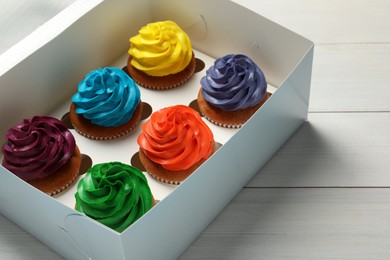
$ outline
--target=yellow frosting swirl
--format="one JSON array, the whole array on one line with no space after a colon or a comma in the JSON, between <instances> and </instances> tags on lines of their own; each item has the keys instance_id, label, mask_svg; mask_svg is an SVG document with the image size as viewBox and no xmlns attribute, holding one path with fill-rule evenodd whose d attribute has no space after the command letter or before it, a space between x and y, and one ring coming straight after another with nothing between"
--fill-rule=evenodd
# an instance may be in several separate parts
<instances>
[{"instance_id":1,"label":"yellow frosting swirl","mask_svg":"<svg viewBox=\"0 0 390 260\"><path fill-rule=\"evenodd\" d=\"M175 22L167 20L169 21L150 23L140 29L139 34L131 38L130 39L131 46L128 52L132 56L131 65L137 69L151 76L164 76L181 72L190 63L192 56L192 46L188 36Z\"/></svg>"}]
</instances>

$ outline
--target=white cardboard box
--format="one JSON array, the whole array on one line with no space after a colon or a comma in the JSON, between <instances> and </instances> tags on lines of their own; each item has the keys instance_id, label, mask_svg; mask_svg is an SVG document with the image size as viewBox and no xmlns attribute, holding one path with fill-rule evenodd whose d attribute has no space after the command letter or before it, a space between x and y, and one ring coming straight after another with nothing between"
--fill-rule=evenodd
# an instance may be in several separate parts
<instances>
[{"instance_id":1,"label":"white cardboard box","mask_svg":"<svg viewBox=\"0 0 390 260\"><path fill-rule=\"evenodd\" d=\"M183 183L176 187L165 186L161 189L153 182L152 191L161 201L151 210L122 233L118 233L77 212L72 209L74 186L66 194L55 198L49 197L22 181L0 165L0 212L32 234L65 258L76 259L176 259L290 136L306 119L307 115L314 43L241 6L226 0L191 0L185 1L163 0L135 0L131 1L111 0L78 0L27 39L0 58L0 110L0 133L3 137L8 128L33 115L53 114L58 116L65 111L71 96L77 90L77 84L90 70L109 65L124 66L129 43L129 37L136 34L140 27L150 22L168 19L176 21L189 35L197 54L206 61L206 68L216 58L231 53L242 53L251 57L262 69L270 85L275 87L272 96L240 130L219 130L210 124L218 142L221 137L223 146L192 175ZM120 142L99 144L75 136L81 152L90 149L94 163L105 160L106 154L95 147L109 145L124 147ZM188 97L187 92L172 92L173 99L165 102L181 102ZM142 90L141 97L148 98L158 106L163 106L148 91ZM188 82L196 91L203 70ZM128 151L121 151L113 154L123 155ZM124 160L130 161L130 155L125 155Z\"/></svg>"}]
</instances>

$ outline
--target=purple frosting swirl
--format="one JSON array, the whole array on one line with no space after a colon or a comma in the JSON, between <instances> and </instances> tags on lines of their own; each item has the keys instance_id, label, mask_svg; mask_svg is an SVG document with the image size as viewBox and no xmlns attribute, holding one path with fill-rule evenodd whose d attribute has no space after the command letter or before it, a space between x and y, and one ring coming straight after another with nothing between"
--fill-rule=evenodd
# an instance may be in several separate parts
<instances>
[{"instance_id":1,"label":"purple frosting swirl","mask_svg":"<svg viewBox=\"0 0 390 260\"><path fill-rule=\"evenodd\" d=\"M230 54L216 60L213 65L206 71L206 75L201 80L203 98L212 105L226 111L232 111L239 110L254 106L261 102L266 95L267 87L265 76L259 67L247 56L240 54L236 55Z\"/></svg>"},{"instance_id":2,"label":"purple frosting swirl","mask_svg":"<svg viewBox=\"0 0 390 260\"><path fill-rule=\"evenodd\" d=\"M76 145L75 140L71 132L66 128L62 122L55 118L42 116L35 116L31 119L24 119L22 123L9 129L6 135L6 142L2 148L4 159L2 165L16 175L25 181L44 178L54 173L67 163L73 154Z\"/></svg>"}]
</instances>

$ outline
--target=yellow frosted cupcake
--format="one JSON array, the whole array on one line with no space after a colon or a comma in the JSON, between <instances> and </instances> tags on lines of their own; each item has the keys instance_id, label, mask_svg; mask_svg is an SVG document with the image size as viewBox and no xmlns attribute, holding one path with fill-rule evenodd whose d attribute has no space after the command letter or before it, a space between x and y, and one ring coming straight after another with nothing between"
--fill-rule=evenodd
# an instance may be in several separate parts
<instances>
[{"instance_id":1,"label":"yellow frosted cupcake","mask_svg":"<svg viewBox=\"0 0 390 260\"><path fill-rule=\"evenodd\" d=\"M186 82L194 73L196 64L191 42L187 34L174 22L170 20L150 23L140 29L138 34L130 39L131 46L128 52L130 55L128 59L127 67L129 75L140 85L147 88L156 89L168 89L176 87Z\"/></svg>"}]
</instances>

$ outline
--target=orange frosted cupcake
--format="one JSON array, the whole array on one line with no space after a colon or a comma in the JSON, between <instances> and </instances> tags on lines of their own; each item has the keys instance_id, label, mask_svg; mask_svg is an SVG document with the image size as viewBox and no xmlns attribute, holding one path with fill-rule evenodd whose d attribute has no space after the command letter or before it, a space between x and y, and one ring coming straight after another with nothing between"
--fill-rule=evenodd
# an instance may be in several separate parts
<instances>
[{"instance_id":1,"label":"orange frosted cupcake","mask_svg":"<svg viewBox=\"0 0 390 260\"><path fill-rule=\"evenodd\" d=\"M62 122L55 118L43 116L35 116L30 119L24 119L22 123L9 129L6 135L6 143L3 145L2 150L4 157L2 165L11 172L23 180L40 190L50 195L54 195L64 190L71 184L72 184L78 175L81 163L81 155L74 138L71 132L64 126Z\"/></svg>"},{"instance_id":2,"label":"orange frosted cupcake","mask_svg":"<svg viewBox=\"0 0 390 260\"><path fill-rule=\"evenodd\" d=\"M230 54L216 60L214 64L206 71L206 75L201 80L201 87L198 96L198 104L200 112L211 122L222 127L233 128L239 128L260 108L270 95L267 91L267 83L264 75L260 68L255 64L253 60L246 56L241 54Z\"/></svg>"},{"instance_id":3,"label":"orange frosted cupcake","mask_svg":"<svg viewBox=\"0 0 390 260\"><path fill-rule=\"evenodd\" d=\"M160 181L172 184L179 184L183 181L214 153L216 148L213 135L209 128L201 118L198 112L189 107L182 105L178 105L164 108L153 113L150 118L142 127L142 131L137 140L140 147L139 151L139 155L141 162L149 174Z\"/></svg>"},{"instance_id":4,"label":"orange frosted cupcake","mask_svg":"<svg viewBox=\"0 0 390 260\"><path fill-rule=\"evenodd\" d=\"M194 73L196 63L190 39L186 33L174 22L170 20L150 23L140 29L139 34L130 39L131 46L128 52L130 55L128 59L127 68L129 75L141 86L152 89L168 89L176 87L185 83Z\"/></svg>"}]
</instances>

